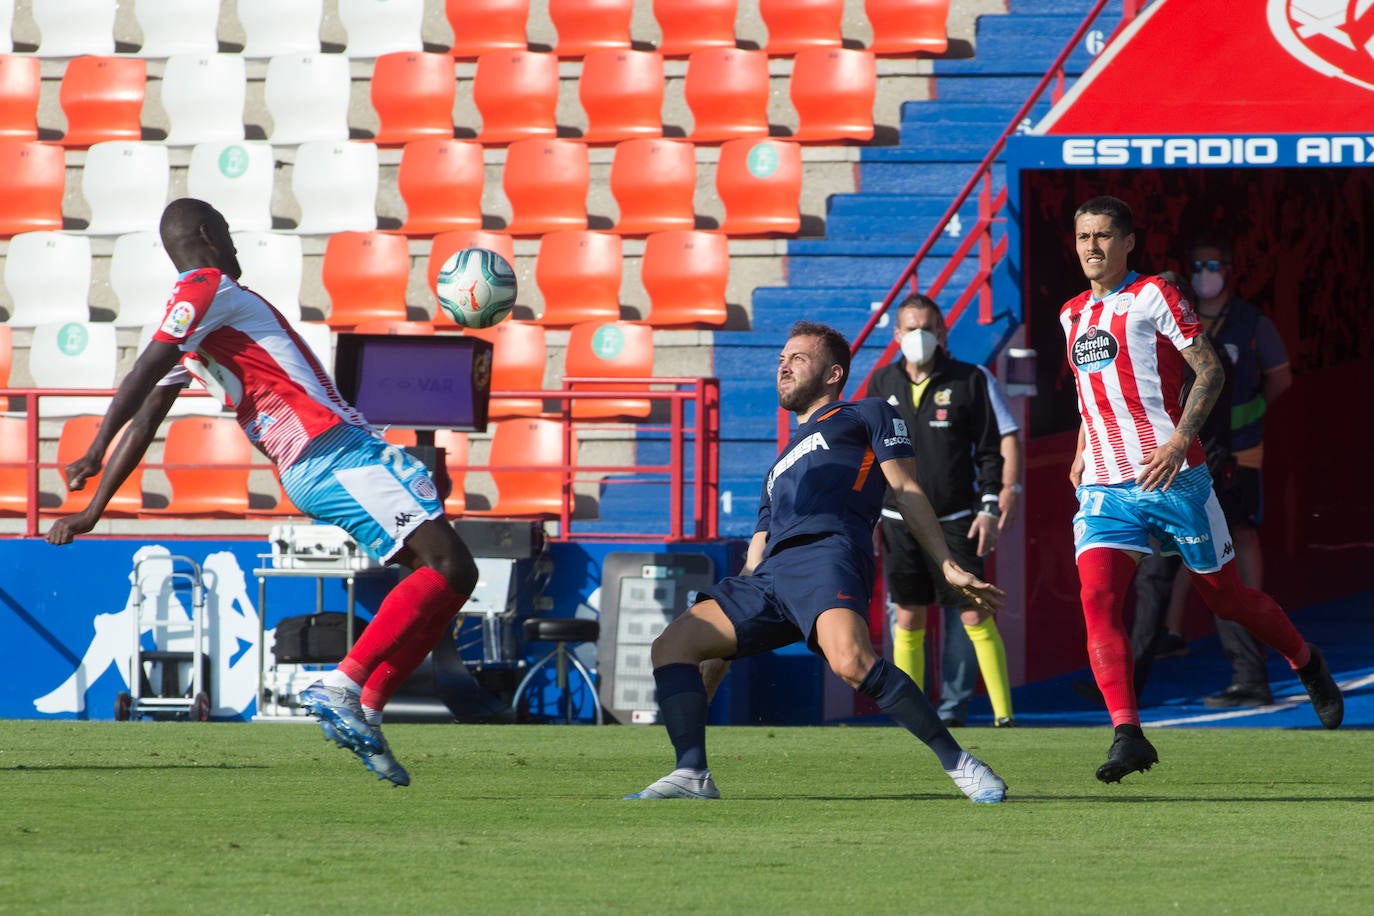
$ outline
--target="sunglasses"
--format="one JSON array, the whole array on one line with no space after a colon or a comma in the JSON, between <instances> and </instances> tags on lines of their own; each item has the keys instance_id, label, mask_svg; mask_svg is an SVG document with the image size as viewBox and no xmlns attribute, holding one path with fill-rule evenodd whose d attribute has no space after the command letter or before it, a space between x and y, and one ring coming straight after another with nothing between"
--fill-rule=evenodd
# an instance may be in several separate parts
<instances>
[{"instance_id":1,"label":"sunglasses","mask_svg":"<svg viewBox=\"0 0 1374 916\"><path fill-rule=\"evenodd\" d=\"M1191 262L1193 272L1200 272L1204 270L1215 273L1219 271L1227 263L1219 259L1211 259L1207 260L1196 260Z\"/></svg>"}]
</instances>

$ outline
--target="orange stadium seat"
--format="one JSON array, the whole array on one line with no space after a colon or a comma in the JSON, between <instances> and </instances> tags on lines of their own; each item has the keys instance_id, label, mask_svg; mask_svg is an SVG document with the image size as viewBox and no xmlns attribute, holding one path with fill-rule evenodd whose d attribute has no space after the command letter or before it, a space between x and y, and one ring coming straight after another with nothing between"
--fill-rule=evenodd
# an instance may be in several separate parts
<instances>
[{"instance_id":1,"label":"orange stadium seat","mask_svg":"<svg viewBox=\"0 0 1374 916\"><path fill-rule=\"evenodd\" d=\"M798 127L791 139L800 142L870 141L874 132L873 112L877 86L876 61L871 51L837 48L816 48L800 51L795 56L789 87L790 97L798 116Z\"/></svg>"},{"instance_id":2,"label":"orange stadium seat","mask_svg":"<svg viewBox=\"0 0 1374 916\"><path fill-rule=\"evenodd\" d=\"M696 326L720 327L727 319L726 296L730 262L727 236L717 232L689 230L658 232L646 238L641 263L641 279L650 303L648 322L655 327Z\"/></svg>"},{"instance_id":3,"label":"orange stadium seat","mask_svg":"<svg viewBox=\"0 0 1374 916\"><path fill-rule=\"evenodd\" d=\"M545 328L537 323L507 319L489 328L465 330L465 334L490 341L493 345L491 390L493 394L489 401L489 418L493 420L524 416L537 416L544 412L543 398L533 397L501 397L496 394L503 391L535 391L543 389L547 349Z\"/></svg>"},{"instance_id":4,"label":"orange stadium seat","mask_svg":"<svg viewBox=\"0 0 1374 916\"><path fill-rule=\"evenodd\" d=\"M13 517L26 515L28 504L28 473L25 463L28 459L27 421L26 417L12 417L0 416L0 516Z\"/></svg>"},{"instance_id":5,"label":"orange stadium seat","mask_svg":"<svg viewBox=\"0 0 1374 916\"><path fill-rule=\"evenodd\" d=\"M503 189L511 209L511 221L504 231L515 236L542 235L551 231L587 228L587 197L590 186L590 165L587 145L575 140L564 139L518 140L509 146L502 178Z\"/></svg>"},{"instance_id":6,"label":"orange stadium seat","mask_svg":"<svg viewBox=\"0 0 1374 916\"><path fill-rule=\"evenodd\" d=\"M696 161L694 144L688 141L664 138L640 138L623 141L615 146L608 184L619 207L619 217L614 229L618 234L632 236L673 229L692 229L695 224L694 198L696 186Z\"/></svg>"},{"instance_id":7,"label":"orange stadium seat","mask_svg":"<svg viewBox=\"0 0 1374 916\"><path fill-rule=\"evenodd\" d=\"M738 0L653 0L653 14L662 34L657 50L665 57L684 57L704 48L732 48L736 46L735 26L738 13Z\"/></svg>"},{"instance_id":8,"label":"orange stadium seat","mask_svg":"<svg viewBox=\"0 0 1374 916\"><path fill-rule=\"evenodd\" d=\"M623 266L623 249L621 236L611 233L582 230L566 230L545 234L541 239L535 267L535 279L544 300L544 311L537 321L546 327L567 327L585 321L614 321L620 318L620 295Z\"/></svg>"},{"instance_id":9,"label":"orange stadium seat","mask_svg":"<svg viewBox=\"0 0 1374 916\"><path fill-rule=\"evenodd\" d=\"M470 447L467 433L454 430L435 430L435 446L444 449L445 456L444 462L450 480L451 490L444 503L445 509L448 515L455 516L463 514L466 508L465 482L468 469Z\"/></svg>"},{"instance_id":10,"label":"orange stadium seat","mask_svg":"<svg viewBox=\"0 0 1374 916\"><path fill-rule=\"evenodd\" d=\"M557 109L559 88L558 59L554 54L521 50L487 52L477 59L472 85L472 98L483 123L476 139L486 145L503 145L526 139L553 139L556 135Z\"/></svg>"},{"instance_id":11,"label":"orange stadium seat","mask_svg":"<svg viewBox=\"0 0 1374 916\"><path fill-rule=\"evenodd\" d=\"M656 52L625 49L602 49L588 52L583 60L581 77L578 83L579 100L587 119L587 128L580 140L592 144L613 143L632 138L663 136L662 111L665 92L665 71L663 57Z\"/></svg>"},{"instance_id":12,"label":"orange stadium seat","mask_svg":"<svg viewBox=\"0 0 1374 916\"><path fill-rule=\"evenodd\" d=\"M529 0L445 0L445 15L455 35L449 53L455 58L474 59L487 52L503 50L525 50L528 46L526 32L530 6Z\"/></svg>"},{"instance_id":13,"label":"orange stadium seat","mask_svg":"<svg viewBox=\"0 0 1374 916\"><path fill-rule=\"evenodd\" d=\"M768 108L770 85L767 53L763 51L734 48L708 48L693 52L689 57L683 86L684 96L693 118L693 127L687 138L699 143L716 143L739 137L766 137L769 133Z\"/></svg>"},{"instance_id":14,"label":"orange stadium seat","mask_svg":"<svg viewBox=\"0 0 1374 916\"><path fill-rule=\"evenodd\" d=\"M791 56L804 49L820 47L840 47L843 39L844 0L758 0L758 12L769 34L763 49L771 56Z\"/></svg>"},{"instance_id":15,"label":"orange stadium seat","mask_svg":"<svg viewBox=\"0 0 1374 916\"><path fill-rule=\"evenodd\" d=\"M594 321L576 324L570 329L564 360L564 377L624 378L629 379L647 378L653 375L654 361L653 328L646 324L622 321L600 322ZM645 383L573 383L572 392L600 391L605 392L626 392L626 398L575 399L572 404L572 419L579 420L648 419L652 408L652 400L628 396L646 389Z\"/></svg>"},{"instance_id":16,"label":"orange stadium seat","mask_svg":"<svg viewBox=\"0 0 1374 916\"><path fill-rule=\"evenodd\" d=\"M554 51L561 58L579 58L593 50L610 48L627 49L631 46L631 25L634 9L634 0L548 0L547 13L558 34Z\"/></svg>"},{"instance_id":17,"label":"orange stadium seat","mask_svg":"<svg viewBox=\"0 0 1374 916\"><path fill-rule=\"evenodd\" d=\"M31 231L60 230L63 226L62 206L65 187L65 152L60 145L28 141L0 140L0 237L7 238L19 233Z\"/></svg>"},{"instance_id":18,"label":"orange stadium seat","mask_svg":"<svg viewBox=\"0 0 1374 916\"><path fill-rule=\"evenodd\" d=\"M252 506L250 492L250 504L244 514L250 518L256 518L267 517L272 518L303 517L304 513L296 506L281 488L279 480L274 473L273 478L273 489L276 501L270 506Z\"/></svg>"},{"instance_id":19,"label":"orange stadium seat","mask_svg":"<svg viewBox=\"0 0 1374 916\"><path fill-rule=\"evenodd\" d=\"M381 146L395 146L422 139L448 139L454 136L453 112L457 86L453 59L449 55L416 51L397 51L378 56L374 62L370 89L372 105L379 118L380 125L374 142Z\"/></svg>"},{"instance_id":20,"label":"orange stadium seat","mask_svg":"<svg viewBox=\"0 0 1374 916\"><path fill-rule=\"evenodd\" d=\"M800 198L802 182L801 146L795 142L765 139L738 139L722 144L716 174L716 190L724 206L725 216L719 230L729 236L770 235L792 235L800 229Z\"/></svg>"},{"instance_id":21,"label":"orange stadium seat","mask_svg":"<svg viewBox=\"0 0 1374 916\"><path fill-rule=\"evenodd\" d=\"M380 232L341 232L330 236L326 244L322 265L322 282L332 305L326 323L336 331L348 330L365 321L380 319L407 321L406 292L409 274L408 240L403 235Z\"/></svg>"},{"instance_id":22,"label":"orange stadium seat","mask_svg":"<svg viewBox=\"0 0 1374 916\"><path fill-rule=\"evenodd\" d=\"M397 187L406 208L406 217L400 231L411 236L427 236L450 231L480 229L482 222L482 196L485 179L485 169L482 145L471 141L448 139L425 139L408 142L403 148L397 174Z\"/></svg>"},{"instance_id":23,"label":"orange stadium seat","mask_svg":"<svg viewBox=\"0 0 1374 916\"><path fill-rule=\"evenodd\" d=\"M68 61L59 90L59 102L68 122L61 143L71 148L85 148L97 142L116 140L139 141L142 136L141 119L146 90L146 63L143 59L127 57L81 56Z\"/></svg>"},{"instance_id":24,"label":"orange stadium seat","mask_svg":"<svg viewBox=\"0 0 1374 916\"><path fill-rule=\"evenodd\" d=\"M951 0L864 0L864 10L872 31L872 40L869 50L878 55L904 55L917 52L935 55L944 54L948 48L947 23Z\"/></svg>"},{"instance_id":25,"label":"orange stadium seat","mask_svg":"<svg viewBox=\"0 0 1374 916\"><path fill-rule=\"evenodd\" d=\"M248 507L249 477L256 452L236 420L232 417L189 416L172 419L167 425L162 462L171 491L167 506L142 509L143 516L237 518L245 517Z\"/></svg>"},{"instance_id":26,"label":"orange stadium seat","mask_svg":"<svg viewBox=\"0 0 1374 916\"><path fill-rule=\"evenodd\" d=\"M511 265L515 265L514 241L508 234L475 229L438 233L432 239L427 260L426 273L427 288L432 296L436 296L437 277L445 260L457 251L468 248L483 248L497 252ZM435 321L450 326L457 327L442 309L437 309Z\"/></svg>"},{"instance_id":27,"label":"orange stadium seat","mask_svg":"<svg viewBox=\"0 0 1374 916\"><path fill-rule=\"evenodd\" d=\"M0 140L33 141L37 139L37 113L40 100L41 80L41 60L33 55L0 54Z\"/></svg>"},{"instance_id":28,"label":"orange stadium seat","mask_svg":"<svg viewBox=\"0 0 1374 916\"><path fill-rule=\"evenodd\" d=\"M65 420L59 435L56 458L59 474L65 482L64 468L84 455L92 441L103 417L91 415L77 415ZM103 515L109 517L131 518L140 515L143 503L142 485L143 468L141 463L133 470L108 503ZM64 498L60 505L43 509L41 514L60 517L80 512L87 508L99 484L100 474L88 478L82 490L64 490Z\"/></svg>"},{"instance_id":29,"label":"orange stadium seat","mask_svg":"<svg viewBox=\"0 0 1374 916\"><path fill-rule=\"evenodd\" d=\"M512 418L493 423L487 467L497 491L497 497L491 508L485 510L465 509L465 515L524 517L558 517L563 505L563 426L559 420L533 418ZM521 467L549 469L516 469Z\"/></svg>"}]
</instances>

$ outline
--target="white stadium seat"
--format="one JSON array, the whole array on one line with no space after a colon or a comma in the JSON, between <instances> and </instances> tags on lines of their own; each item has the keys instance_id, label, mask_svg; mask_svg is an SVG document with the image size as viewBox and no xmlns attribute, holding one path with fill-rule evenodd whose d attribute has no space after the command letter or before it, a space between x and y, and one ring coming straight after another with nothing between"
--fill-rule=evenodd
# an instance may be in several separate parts
<instances>
[{"instance_id":1,"label":"white stadium seat","mask_svg":"<svg viewBox=\"0 0 1374 916\"><path fill-rule=\"evenodd\" d=\"M271 204L275 177L275 154L270 144L264 141L225 142L201 143L193 147L187 174L187 191L189 196L209 202L225 216L231 231L270 230L272 226Z\"/></svg>"},{"instance_id":2,"label":"white stadium seat","mask_svg":"<svg viewBox=\"0 0 1374 916\"><path fill-rule=\"evenodd\" d=\"M35 326L29 354L29 370L35 388L106 389L115 388L118 351L115 325L109 322L67 321L45 323ZM105 414L110 397L55 396L41 399L38 411L43 418L71 416L81 414Z\"/></svg>"},{"instance_id":3,"label":"white stadium seat","mask_svg":"<svg viewBox=\"0 0 1374 916\"><path fill-rule=\"evenodd\" d=\"M44 322L88 321L92 263L92 252L89 239L84 236L52 231L18 233L11 238L4 262L4 281L13 303L13 310L7 324L17 327L30 327Z\"/></svg>"},{"instance_id":4,"label":"white stadium seat","mask_svg":"<svg viewBox=\"0 0 1374 916\"><path fill-rule=\"evenodd\" d=\"M132 141L107 141L91 145L81 172L82 191L91 209L91 221L84 231L92 235L120 235L133 232L157 229L168 198L170 182L170 164L168 147L160 143Z\"/></svg>"},{"instance_id":5,"label":"white stadium seat","mask_svg":"<svg viewBox=\"0 0 1374 916\"><path fill-rule=\"evenodd\" d=\"M42 57L73 57L81 55L111 55L115 52L114 26L117 10L117 0L38 0L32 4L32 15L40 33L37 54Z\"/></svg>"},{"instance_id":6,"label":"white stadium seat","mask_svg":"<svg viewBox=\"0 0 1374 916\"><path fill-rule=\"evenodd\" d=\"M316 54L321 48L319 35L323 14L323 0L292 0L284 3L279 0L237 0L238 17L246 37L243 55L250 58L268 58L284 54Z\"/></svg>"},{"instance_id":7,"label":"white stadium seat","mask_svg":"<svg viewBox=\"0 0 1374 916\"><path fill-rule=\"evenodd\" d=\"M115 239L109 265L109 283L118 303L118 311L114 321L116 327L138 327L160 320L177 279L178 274L161 241L160 234L154 230L126 234Z\"/></svg>"},{"instance_id":8,"label":"white stadium seat","mask_svg":"<svg viewBox=\"0 0 1374 916\"><path fill-rule=\"evenodd\" d=\"M245 60L240 54L176 54L167 59L160 85L161 101L169 120L169 131L165 142L170 145L192 145L205 142L241 140L245 137L244 117L247 89Z\"/></svg>"},{"instance_id":9,"label":"white stadium seat","mask_svg":"<svg viewBox=\"0 0 1374 916\"><path fill-rule=\"evenodd\" d=\"M376 203L379 178L379 157L376 145L363 141L303 142L297 149L291 181L292 191L301 209L301 220L295 231L304 234L330 234L346 231L371 231L377 228Z\"/></svg>"},{"instance_id":10,"label":"white stadium seat","mask_svg":"<svg viewBox=\"0 0 1374 916\"><path fill-rule=\"evenodd\" d=\"M374 58L394 51L419 51L423 49L422 30L425 0L338 0L338 16L347 33L346 54L351 58Z\"/></svg>"},{"instance_id":11,"label":"white stadium seat","mask_svg":"<svg viewBox=\"0 0 1374 916\"><path fill-rule=\"evenodd\" d=\"M135 0L134 15L144 37L138 53L142 57L164 58L180 54L215 54L218 50L217 34L221 0Z\"/></svg>"},{"instance_id":12,"label":"white stadium seat","mask_svg":"<svg viewBox=\"0 0 1374 916\"><path fill-rule=\"evenodd\" d=\"M349 60L343 54L280 54L269 61L264 82L265 102L273 124L268 139L276 146L320 140L345 140L349 137L348 116L351 87Z\"/></svg>"},{"instance_id":13,"label":"white stadium seat","mask_svg":"<svg viewBox=\"0 0 1374 916\"><path fill-rule=\"evenodd\" d=\"M242 271L240 282L246 287L258 293L276 308L288 321L299 322L301 317L300 294L303 276L303 246L300 236L284 233L235 231L231 235Z\"/></svg>"}]
</instances>

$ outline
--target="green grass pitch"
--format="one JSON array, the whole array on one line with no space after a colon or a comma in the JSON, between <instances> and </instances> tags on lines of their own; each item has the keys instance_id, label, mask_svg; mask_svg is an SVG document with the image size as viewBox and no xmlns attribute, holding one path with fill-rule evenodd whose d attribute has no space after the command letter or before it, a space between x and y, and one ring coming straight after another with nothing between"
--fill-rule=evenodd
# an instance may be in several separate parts
<instances>
[{"instance_id":1,"label":"green grass pitch","mask_svg":"<svg viewBox=\"0 0 1374 916\"><path fill-rule=\"evenodd\" d=\"M1374 908L1374 731L1216 729L1152 731L1162 763L1110 787L1092 778L1110 743L1110 729L961 729L955 736L1008 780L1010 799L1003 805L975 806L959 795L929 752L897 727L712 728L712 768L724 797L720 802L629 802L620 800L672 768L667 735L658 727L392 725L387 736L414 779L406 790L380 783L351 755L325 742L313 724L100 723L0 721L0 913L843 913L1354 913Z\"/></svg>"}]
</instances>

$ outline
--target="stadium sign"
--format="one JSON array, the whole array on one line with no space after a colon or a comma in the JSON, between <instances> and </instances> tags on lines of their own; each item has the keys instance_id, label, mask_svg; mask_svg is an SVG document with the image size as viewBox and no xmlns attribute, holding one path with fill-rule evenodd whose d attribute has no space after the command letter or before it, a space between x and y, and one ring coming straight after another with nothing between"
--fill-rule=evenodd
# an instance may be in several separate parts
<instances>
[{"instance_id":1,"label":"stadium sign","mask_svg":"<svg viewBox=\"0 0 1374 916\"><path fill-rule=\"evenodd\" d=\"M1336 134L1276 134L1236 136L1175 136L1157 135L1097 137L1019 136L1007 138L1007 158L1026 168L1090 168L1094 167L1139 168L1250 166L1353 166L1374 164L1374 135Z\"/></svg>"}]
</instances>

